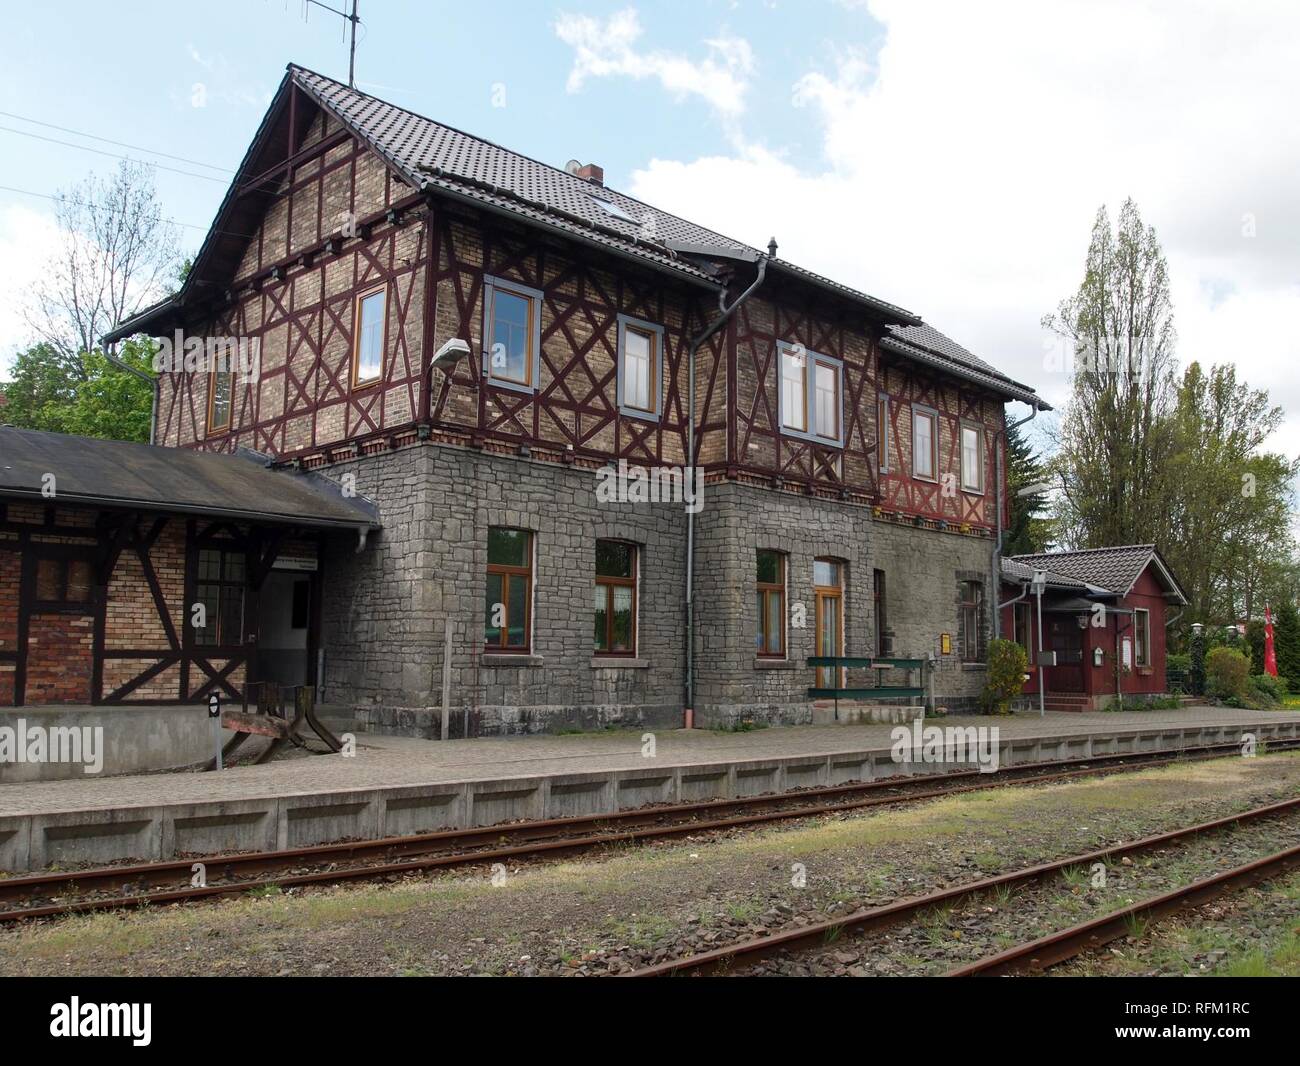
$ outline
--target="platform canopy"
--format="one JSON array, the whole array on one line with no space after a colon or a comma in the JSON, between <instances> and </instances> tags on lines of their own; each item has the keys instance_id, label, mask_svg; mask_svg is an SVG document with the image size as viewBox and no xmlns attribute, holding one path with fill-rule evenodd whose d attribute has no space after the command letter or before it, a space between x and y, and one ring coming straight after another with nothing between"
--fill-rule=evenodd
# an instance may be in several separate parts
<instances>
[{"instance_id":1,"label":"platform canopy","mask_svg":"<svg viewBox=\"0 0 1300 1066\"><path fill-rule=\"evenodd\" d=\"M243 449L233 453L204 452L0 426L0 499L206 516L267 524L366 531L380 528L377 506L362 496L345 497L338 484L318 474L269 465L268 459Z\"/></svg>"}]
</instances>

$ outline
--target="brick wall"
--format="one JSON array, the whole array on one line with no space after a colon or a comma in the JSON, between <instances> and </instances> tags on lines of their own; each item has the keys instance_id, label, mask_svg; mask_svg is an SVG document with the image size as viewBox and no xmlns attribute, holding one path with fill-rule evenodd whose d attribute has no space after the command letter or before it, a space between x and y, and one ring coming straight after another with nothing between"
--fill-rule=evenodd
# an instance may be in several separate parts
<instances>
[{"instance_id":1,"label":"brick wall","mask_svg":"<svg viewBox=\"0 0 1300 1066\"><path fill-rule=\"evenodd\" d=\"M26 704L86 704L90 702L93 646L93 618L89 615L53 614L36 614L31 617L28 630L25 699Z\"/></svg>"},{"instance_id":2,"label":"brick wall","mask_svg":"<svg viewBox=\"0 0 1300 1066\"><path fill-rule=\"evenodd\" d=\"M21 568L21 555L15 550L8 550L17 544L16 534L0 533L0 706L13 705L18 633L18 603Z\"/></svg>"}]
</instances>

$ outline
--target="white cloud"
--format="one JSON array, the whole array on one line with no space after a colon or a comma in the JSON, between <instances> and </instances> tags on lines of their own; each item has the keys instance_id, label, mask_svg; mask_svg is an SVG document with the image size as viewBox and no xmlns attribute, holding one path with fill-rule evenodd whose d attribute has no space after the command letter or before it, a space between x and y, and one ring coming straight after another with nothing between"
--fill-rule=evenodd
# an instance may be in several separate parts
<instances>
[{"instance_id":1,"label":"white cloud","mask_svg":"<svg viewBox=\"0 0 1300 1066\"><path fill-rule=\"evenodd\" d=\"M698 62L676 54L646 49L639 44L643 31L636 9L628 8L603 20L583 15L561 14L554 25L557 36L574 50L574 61L565 86L570 93L578 93L589 79L616 76L657 79L663 88L680 100L693 95L704 98L723 117L734 117L744 111L744 98L755 68L752 48L744 39L725 35L704 42L710 54Z\"/></svg>"},{"instance_id":2,"label":"white cloud","mask_svg":"<svg viewBox=\"0 0 1300 1066\"><path fill-rule=\"evenodd\" d=\"M59 247L59 232L52 215L17 204L0 206L0 293L9 294L10 298L0 300L0 377L5 376L14 354L35 339L22 314L23 295L31 293L49 258Z\"/></svg>"},{"instance_id":3,"label":"white cloud","mask_svg":"<svg viewBox=\"0 0 1300 1066\"><path fill-rule=\"evenodd\" d=\"M1292 114L1300 92L1300 11L1292 5L1065 0L1059 3L865 0L887 37L871 69L862 43L842 41L829 69L808 71L793 81L791 105L801 107L820 134L821 158L798 158L736 138L725 154L690 160L655 158L633 176L630 193L760 247L774 232L785 257L913 310L1013 376L1035 385L1050 401L1064 400L1066 380L1047 371L1039 318L1079 285L1094 212L1104 202L1114 214L1130 194L1164 243L1173 277L1180 360L1234 361L1244 376L1293 413L1277 445L1300 453L1300 284L1294 249L1300 246L1300 207L1293 190L1300 167L1300 130ZM1256 237L1243 237L1243 216L1256 221Z\"/></svg>"}]
</instances>

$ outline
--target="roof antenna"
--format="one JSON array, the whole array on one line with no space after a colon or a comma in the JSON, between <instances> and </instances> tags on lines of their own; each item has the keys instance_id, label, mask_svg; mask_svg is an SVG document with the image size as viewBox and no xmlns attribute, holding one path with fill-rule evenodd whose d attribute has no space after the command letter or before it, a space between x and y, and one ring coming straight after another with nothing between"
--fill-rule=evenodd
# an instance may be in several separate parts
<instances>
[{"instance_id":1,"label":"roof antenna","mask_svg":"<svg viewBox=\"0 0 1300 1066\"><path fill-rule=\"evenodd\" d=\"M768 256L771 260L776 258L778 246L775 237L771 237L767 246Z\"/></svg>"},{"instance_id":2,"label":"roof antenna","mask_svg":"<svg viewBox=\"0 0 1300 1066\"><path fill-rule=\"evenodd\" d=\"M339 16L349 23L349 87L355 89L355 75L356 29L360 20L357 13L358 0L351 0L350 13L331 6L318 0L304 0L304 16L308 4L312 4Z\"/></svg>"}]
</instances>

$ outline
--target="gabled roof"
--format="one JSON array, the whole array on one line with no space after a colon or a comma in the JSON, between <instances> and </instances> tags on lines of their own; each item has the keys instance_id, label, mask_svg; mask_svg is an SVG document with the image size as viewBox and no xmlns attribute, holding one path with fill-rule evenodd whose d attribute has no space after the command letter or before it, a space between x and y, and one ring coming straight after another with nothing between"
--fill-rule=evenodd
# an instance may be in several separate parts
<instances>
[{"instance_id":1,"label":"gabled roof","mask_svg":"<svg viewBox=\"0 0 1300 1066\"><path fill-rule=\"evenodd\" d=\"M287 98L295 87L381 156L412 189L430 192L515 218L716 291L717 269L703 250L716 249L719 258L738 257L752 261L765 252L603 186L387 102L308 69L291 64L180 293L117 327L104 338L111 342L169 321L171 312L192 302L209 266L229 261L240 230L248 228L247 213L258 206L257 194L239 193L243 185L269 167L268 154L285 139ZM884 342L901 355L971 381L1002 395L1047 409L1030 388L1012 380L896 304L873 297L780 258L768 258L767 276L807 285L849 301L895 330Z\"/></svg>"},{"instance_id":2,"label":"gabled roof","mask_svg":"<svg viewBox=\"0 0 1300 1066\"><path fill-rule=\"evenodd\" d=\"M1122 597L1127 596L1148 566L1154 566L1157 577L1165 588L1167 598L1183 604L1188 602L1178 582L1154 544L1141 544L1124 546L1015 556L1011 561L1031 568L1047 568L1056 573L1106 589Z\"/></svg>"},{"instance_id":3,"label":"gabled roof","mask_svg":"<svg viewBox=\"0 0 1300 1066\"><path fill-rule=\"evenodd\" d=\"M889 325L882 343L882 347L913 360L918 361L984 386L994 391L1046 411L1053 409L1037 396L1032 388L1008 377L930 325L924 323L910 326Z\"/></svg>"},{"instance_id":4,"label":"gabled roof","mask_svg":"<svg viewBox=\"0 0 1300 1066\"><path fill-rule=\"evenodd\" d=\"M363 530L380 528L376 506L361 496L345 498L336 484L316 474L269 468L265 459L245 450L234 454L206 452L0 426L0 498L220 517L284 525ZM46 474L53 474L55 497L47 498L43 492Z\"/></svg>"},{"instance_id":5,"label":"gabled roof","mask_svg":"<svg viewBox=\"0 0 1300 1066\"><path fill-rule=\"evenodd\" d=\"M1036 571L1045 568L1030 566L1020 562L1014 558L1004 557L1001 561L1003 579L1015 582L1030 582ZM1085 592L1092 588L1088 583L1058 573L1049 569L1045 569L1047 586L1052 589Z\"/></svg>"},{"instance_id":6,"label":"gabled roof","mask_svg":"<svg viewBox=\"0 0 1300 1066\"><path fill-rule=\"evenodd\" d=\"M710 280L710 272L670 251L666 244L674 242L758 255L760 250L644 203L629 196L366 94L318 73L291 65L293 81L383 156L413 187L471 196L485 204L493 204L578 237L588 238L699 279ZM920 318L900 307L832 281L787 261L772 259L768 271L793 275L863 304L887 321L919 324ZM629 222L599 206L602 199L637 221Z\"/></svg>"}]
</instances>

